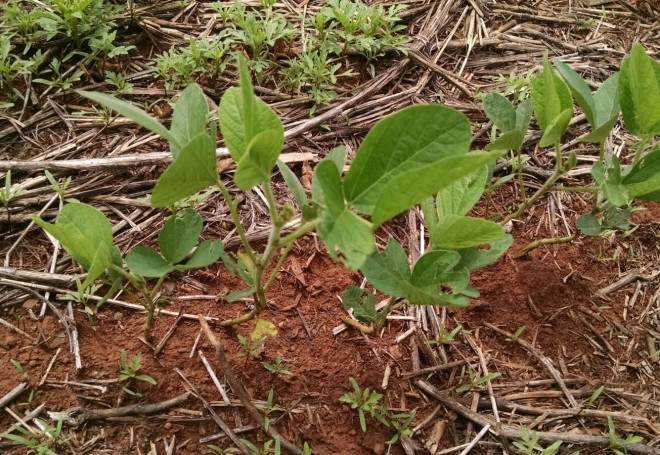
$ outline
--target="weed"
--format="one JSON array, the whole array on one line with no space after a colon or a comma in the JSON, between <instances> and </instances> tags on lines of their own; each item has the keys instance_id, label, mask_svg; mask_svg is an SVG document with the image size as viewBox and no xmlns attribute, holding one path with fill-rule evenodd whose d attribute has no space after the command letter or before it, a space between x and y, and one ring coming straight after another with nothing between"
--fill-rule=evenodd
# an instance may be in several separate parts
<instances>
[{"instance_id":1,"label":"weed","mask_svg":"<svg viewBox=\"0 0 660 455\"><path fill-rule=\"evenodd\" d=\"M452 343L455 339L456 335L462 330L462 325L457 322L457 326L449 332L443 323L438 324L438 336L434 339L427 342L430 345L443 345Z\"/></svg>"},{"instance_id":2,"label":"weed","mask_svg":"<svg viewBox=\"0 0 660 455\"><path fill-rule=\"evenodd\" d=\"M50 171L46 170L45 175L47 179L50 184L51 189L60 197L60 199L64 200L66 191L72 180L71 176L66 177L59 180L55 179L55 178Z\"/></svg>"},{"instance_id":3,"label":"weed","mask_svg":"<svg viewBox=\"0 0 660 455\"><path fill-rule=\"evenodd\" d=\"M616 455L625 455L628 453L626 449L627 445L640 443L643 441L643 437L633 434L627 434L624 440L619 437L616 432L616 428L612 419L610 416L607 416L608 425L609 447Z\"/></svg>"},{"instance_id":4,"label":"weed","mask_svg":"<svg viewBox=\"0 0 660 455\"><path fill-rule=\"evenodd\" d=\"M77 291L65 294L62 298L62 300L75 302L83 306L86 314L91 317L95 315L95 311L90 304L91 297L95 295L103 285L101 284L93 284L84 288L78 276L75 279Z\"/></svg>"},{"instance_id":5,"label":"weed","mask_svg":"<svg viewBox=\"0 0 660 455\"><path fill-rule=\"evenodd\" d=\"M121 73L117 73L110 71L105 70L105 82L114 87L114 93L118 95L125 95L133 93L134 88L133 84L127 81Z\"/></svg>"},{"instance_id":6,"label":"weed","mask_svg":"<svg viewBox=\"0 0 660 455\"><path fill-rule=\"evenodd\" d=\"M282 361L282 356L278 354L273 362L274 363L262 362L263 367L275 375L286 375L290 376L294 374L290 371L283 368Z\"/></svg>"},{"instance_id":7,"label":"weed","mask_svg":"<svg viewBox=\"0 0 660 455\"><path fill-rule=\"evenodd\" d=\"M10 362L15 369L26 379L28 378L28 375L26 371L20 362L14 359L10 359Z\"/></svg>"},{"instance_id":8,"label":"weed","mask_svg":"<svg viewBox=\"0 0 660 455\"><path fill-rule=\"evenodd\" d=\"M33 82L44 84L53 87L60 88L65 91L70 89L75 83L81 80L81 76L84 74L81 69L75 70L75 66L65 71L62 68L62 62L57 58L53 58L47 70L40 73L43 74L49 74L51 78L37 78L33 79Z\"/></svg>"},{"instance_id":9,"label":"weed","mask_svg":"<svg viewBox=\"0 0 660 455\"><path fill-rule=\"evenodd\" d=\"M14 432L7 432L0 434L0 439L7 439L23 446L32 452L38 455L58 455L58 446L63 443L61 435L63 420L58 420L55 426L52 427L42 420L35 419L35 423L40 429L39 433L34 433L20 426L15 429Z\"/></svg>"},{"instance_id":10,"label":"weed","mask_svg":"<svg viewBox=\"0 0 660 455\"><path fill-rule=\"evenodd\" d=\"M601 386L594 390L594 391L590 397L588 402L587 405L589 407L594 407L596 403L596 402L604 390L604 386Z\"/></svg>"},{"instance_id":11,"label":"weed","mask_svg":"<svg viewBox=\"0 0 660 455\"><path fill-rule=\"evenodd\" d=\"M242 355L247 356L253 358L258 358L261 354L261 350L262 346L266 339L266 337L261 337L254 339L240 335L238 335L238 340L242 350Z\"/></svg>"},{"instance_id":12,"label":"weed","mask_svg":"<svg viewBox=\"0 0 660 455\"><path fill-rule=\"evenodd\" d=\"M517 341L524 331L525 331L526 327L525 325L518 327L514 333L513 336L505 338L507 339L505 340L509 342L513 342Z\"/></svg>"},{"instance_id":13,"label":"weed","mask_svg":"<svg viewBox=\"0 0 660 455\"><path fill-rule=\"evenodd\" d=\"M141 396L139 393L134 391L129 388L134 381L140 381L145 382L151 385L157 385L156 381L150 376L146 374L138 374L141 369L141 360L142 356L140 352L139 352L129 359L126 351L122 348L121 355L121 370L118 378L121 383L123 383L122 390L126 393L133 396Z\"/></svg>"},{"instance_id":14,"label":"weed","mask_svg":"<svg viewBox=\"0 0 660 455\"><path fill-rule=\"evenodd\" d=\"M482 377L474 370L468 367L467 371L468 381L455 390L459 393L463 393L474 390L484 390L488 382L502 375L500 372L496 372L488 374ZM466 369L464 367L461 374L461 379L465 379Z\"/></svg>"},{"instance_id":15,"label":"weed","mask_svg":"<svg viewBox=\"0 0 660 455\"><path fill-rule=\"evenodd\" d=\"M356 380L352 378L348 378L354 390L340 397L339 401L350 405L351 409L357 410L359 416L360 426L363 432L367 432L366 414L377 420L387 427L390 427L387 418L386 420L387 410L380 402L383 397L383 395L368 388L361 390Z\"/></svg>"},{"instance_id":16,"label":"weed","mask_svg":"<svg viewBox=\"0 0 660 455\"><path fill-rule=\"evenodd\" d=\"M546 448L539 447L538 442L538 435L533 431L524 427L521 430L521 439L518 441L513 441L513 445L518 449L527 455L555 455L562 444L562 441L557 441Z\"/></svg>"},{"instance_id":17,"label":"weed","mask_svg":"<svg viewBox=\"0 0 660 455\"><path fill-rule=\"evenodd\" d=\"M0 189L0 202L4 207L7 214L8 219L7 220L9 225L11 225L11 213L9 210L9 205L12 200L24 192L24 190L20 185L12 186L11 179L11 170L8 170L5 176L5 182L4 187Z\"/></svg>"}]
</instances>

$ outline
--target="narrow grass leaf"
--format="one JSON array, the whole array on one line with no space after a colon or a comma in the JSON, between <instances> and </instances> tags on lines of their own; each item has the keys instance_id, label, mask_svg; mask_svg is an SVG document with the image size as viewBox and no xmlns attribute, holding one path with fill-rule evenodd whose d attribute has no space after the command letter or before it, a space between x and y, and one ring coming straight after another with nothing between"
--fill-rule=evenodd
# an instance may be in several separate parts
<instances>
[{"instance_id":1,"label":"narrow grass leaf","mask_svg":"<svg viewBox=\"0 0 660 455\"><path fill-rule=\"evenodd\" d=\"M172 145L176 147L182 146L177 139L159 122L141 109L134 105L108 94L96 92L78 91L78 94L117 112L123 116L128 118L138 124L166 139Z\"/></svg>"}]
</instances>

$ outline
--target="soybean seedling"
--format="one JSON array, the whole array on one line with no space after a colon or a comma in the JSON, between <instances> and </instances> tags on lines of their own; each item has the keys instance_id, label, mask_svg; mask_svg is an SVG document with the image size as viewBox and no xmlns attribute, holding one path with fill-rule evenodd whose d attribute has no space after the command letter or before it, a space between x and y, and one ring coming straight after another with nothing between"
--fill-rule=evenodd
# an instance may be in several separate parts
<instances>
[{"instance_id":1,"label":"soybean seedling","mask_svg":"<svg viewBox=\"0 0 660 455\"><path fill-rule=\"evenodd\" d=\"M141 360L142 356L140 352L139 352L129 359L126 351L122 348L121 355L121 370L118 378L121 383L123 383L122 390L126 393L133 396L140 396L140 394L130 389L131 383L134 381L141 381L153 385L157 384L155 380L150 376L146 374L139 374L141 367Z\"/></svg>"},{"instance_id":2,"label":"soybean seedling","mask_svg":"<svg viewBox=\"0 0 660 455\"><path fill-rule=\"evenodd\" d=\"M245 62L239 57L240 87L229 88L222 97L218 111L220 131L231 156L238 163L232 180L238 190L245 192L260 186L266 198L271 225L265 247L258 249L249 242L238 212L238 200L219 177L216 168L216 128L212 121L207 127L208 107L203 92L194 84L185 89L175 104L172 126L169 130L133 105L104 94L85 92L81 94L123 114L168 140L174 160L157 182L150 200L154 207L166 208L211 186L217 188L224 199L240 240L241 248L235 255L224 256L222 261L244 281L245 288L224 297L229 302L252 296L253 308L245 314L222 322L223 327L249 321L267 307L266 295L296 240L311 231L318 233L332 259L340 260L350 269L360 269L376 250L374 229L501 155L501 151L468 153L471 136L469 121L461 114L451 109L435 105L409 107L380 121L367 136L357 152L350 169L343 178L341 173L346 161L346 151L342 148L334 149L317 165L312 184L312 195L310 199L297 177L284 163L278 160L284 141L284 129L275 112L255 96ZM295 200L298 210L289 202L279 202L274 196L272 175L277 165ZM440 305L449 300L438 297L439 289L433 289L435 276L414 283L427 286L423 293L427 300L411 299L415 303L433 302ZM466 224L475 224L461 218L456 229L443 224L439 236L446 230L459 233ZM479 239L503 236L499 227ZM457 245L467 248L473 245L464 240ZM447 144L446 134L451 130L452 140ZM454 280L455 287L466 289L464 285ZM424 259L431 266L435 261L428 257ZM410 181L420 183L411 188ZM285 233L292 225L293 232Z\"/></svg>"}]
</instances>

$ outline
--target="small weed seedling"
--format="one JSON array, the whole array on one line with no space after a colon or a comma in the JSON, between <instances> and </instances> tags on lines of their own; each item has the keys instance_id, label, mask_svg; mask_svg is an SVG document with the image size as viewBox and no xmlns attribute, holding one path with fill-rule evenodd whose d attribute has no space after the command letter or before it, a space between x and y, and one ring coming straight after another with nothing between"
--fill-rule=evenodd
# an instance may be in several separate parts
<instances>
[{"instance_id":1,"label":"small weed seedling","mask_svg":"<svg viewBox=\"0 0 660 455\"><path fill-rule=\"evenodd\" d=\"M452 343L455 339L456 335L462 330L462 325L458 324L452 331L448 331L444 324L440 323L438 326L438 335L435 339L427 341L427 344L432 345L436 345L440 346Z\"/></svg>"},{"instance_id":2,"label":"small weed seedling","mask_svg":"<svg viewBox=\"0 0 660 455\"><path fill-rule=\"evenodd\" d=\"M15 369L26 379L28 378L28 375L26 371L20 362L14 359L10 359L10 362Z\"/></svg>"},{"instance_id":3,"label":"small weed seedling","mask_svg":"<svg viewBox=\"0 0 660 455\"><path fill-rule=\"evenodd\" d=\"M518 327L514 333L512 337L506 337L505 340L509 342L513 342L517 341L524 331L525 331L526 327L525 325Z\"/></svg>"},{"instance_id":4,"label":"small weed seedling","mask_svg":"<svg viewBox=\"0 0 660 455\"><path fill-rule=\"evenodd\" d=\"M386 409L380 402L383 397L383 395L368 388L361 390L356 380L352 378L348 378L354 390L340 397L339 401L350 405L351 409L357 410L359 416L360 426L363 432L367 432L366 414L377 420L387 427L389 427L389 423L386 417L387 414Z\"/></svg>"},{"instance_id":5,"label":"small weed seedling","mask_svg":"<svg viewBox=\"0 0 660 455\"><path fill-rule=\"evenodd\" d=\"M90 317L95 316L95 309L91 305L91 297L95 295L99 291L102 286L101 284L93 284L87 287L83 287L82 283L78 277L75 277L76 288L77 288L76 292L72 292L65 294L62 298L62 300L75 302L83 306L86 314ZM96 308L98 308L97 304Z\"/></svg>"},{"instance_id":6,"label":"small weed seedling","mask_svg":"<svg viewBox=\"0 0 660 455\"><path fill-rule=\"evenodd\" d=\"M456 391L459 393L463 393L474 390L484 390L488 381L490 381L502 375L498 372L490 373L482 377L474 369L468 368L467 370L468 382L457 388ZM464 368L461 375L462 378L465 379L465 368Z\"/></svg>"},{"instance_id":7,"label":"small weed seedling","mask_svg":"<svg viewBox=\"0 0 660 455\"><path fill-rule=\"evenodd\" d=\"M4 186L0 191L0 202L4 207L4 208L7 213L8 223L11 227L11 221L9 207L11 200L15 198L24 192L23 188L19 186L12 186L11 179L11 170L8 170L5 176L5 182Z\"/></svg>"},{"instance_id":8,"label":"small weed seedling","mask_svg":"<svg viewBox=\"0 0 660 455\"><path fill-rule=\"evenodd\" d=\"M396 433L387 443L388 445L392 445L398 442L401 437L410 437L413 435L413 431L410 427L411 423L415 416L415 413L399 413L391 415L389 421L392 428Z\"/></svg>"},{"instance_id":9,"label":"small weed seedling","mask_svg":"<svg viewBox=\"0 0 660 455\"><path fill-rule=\"evenodd\" d=\"M617 455L627 455L626 447L627 445L640 443L643 441L643 437L633 434L628 434L624 440L617 435L615 426L612 419L609 415L607 418L608 422L609 444L609 448Z\"/></svg>"},{"instance_id":10,"label":"small weed seedling","mask_svg":"<svg viewBox=\"0 0 660 455\"><path fill-rule=\"evenodd\" d=\"M118 378L121 383L123 383L122 390L126 393L133 396L140 396L140 394L134 391L129 388L133 381L141 381L153 385L157 384L155 380L150 376L145 374L138 374L141 369L141 360L142 356L139 352L131 358L129 359L125 350L122 349L121 354L121 370Z\"/></svg>"},{"instance_id":11,"label":"small weed seedling","mask_svg":"<svg viewBox=\"0 0 660 455\"><path fill-rule=\"evenodd\" d=\"M54 427L41 420L35 419L34 424L39 427L40 432L34 433L19 425L14 432L6 432L0 434L0 440L5 439L12 441L26 448L32 453L39 455L58 455L59 447L62 443L62 430L63 420L58 420Z\"/></svg>"},{"instance_id":12,"label":"small weed seedling","mask_svg":"<svg viewBox=\"0 0 660 455\"><path fill-rule=\"evenodd\" d=\"M604 390L604 386L601 386L594 390L594 391L590 397L588 402L587 405L589 407L595 407L596 403L596 402L601 395Z\"/></svg>"},{"instance_id":13,"label":"small weed seedling","mask_svg":"<svg viewBox=\"0 0 660 455\"><path fill-rule=\"evenodd\" d=\"M240 335L238 335L238 340L242 350L242 355L246 356L246 358L258 358L261 354L263 345L268 337L277 335L277 330L271 322L263 320L257 320L254 328L248 337Z\"/></svg>"},{"instance_id":14,"label":"small weed seedling","mask_svg":"<svg viewBox=\"0 0 660 455\"><path fill-rule=\"evenodd\" d=\"M546 448L543 448L538 445L538 435L534 432L525 427L523 427L521 431L521 439L518 441L513 441L513 445L522 452L527 455L555 455L562 444L562 441L557 441Z\"/></svg>"},{"instance_id":15,"label":"small weed seedling","mask_svg":"<svg viewBox=\"0 0 660 455\"><path fill-rule=\"evenodd\" d=\"M290 371L283 368L282 361L282 356L278 354L273 362L274 363L261 362L265 369L272 373L274 375L286 375L291 376L294 374Z\"/></svg>"}]
</instances>

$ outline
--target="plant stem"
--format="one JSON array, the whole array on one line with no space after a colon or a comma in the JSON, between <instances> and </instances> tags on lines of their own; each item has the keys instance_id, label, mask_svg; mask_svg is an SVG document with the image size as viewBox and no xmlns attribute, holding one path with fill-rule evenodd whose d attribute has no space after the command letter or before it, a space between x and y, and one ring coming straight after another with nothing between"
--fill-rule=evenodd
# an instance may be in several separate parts
<instances>
[{"instance_id":1,"label":"plant stem","mask_svg":"<svg viewBox=\"0 0 660 455\"><path fill-rule=\"evenodd\" d=\"M537 201L546 193L552 189L556 181L564 174L561 146L559 141L555 144L556 158L557 163L555 172L531 198L522 203L515 212L509 215L502 220L499 224L503 225L514 219L519 217L523 213Z\"/></svg>"},{"instance_id":2,"label":"plant stem","mask_svg":"<svg viewBox=\"0 0 660 455\"><path fill-rule=\"evenodd\" d=\"M522 151L518 149L517 154L517 167L516 171L517 175L518 183L523 201L524 203L527 199L524 184L522 166Z\"/></svg>"},{"instance_id":3,"label":"plant stem","mask_svg":"<svg viewBox=\"0 0 660 455\"><path fill-rule=\"evenodd\" d=\"M342 322L366 334L371 334L375 333L374 327L367 326L353 319L346 315L341 314L341 318Z\"/></svg>"},{"instance_id":4,"label":"plant stem","mask_svg":"<svg viewBox=\"0 0 660 455\"><path fill-rule=\"evenodd\" d=\"M232 326L239 325L250 320L254 318L258 312L256 305L251 311L242 315L236 318L227 320L220 322L220 326L227 327Z\"/></svg>"},{"instance_id":5,"label":"plant stem","mask_svg":"<svg viewBox=\"0 0 660 455\"><path fill-rule=\"evenodd\" d=\"M232 220L239 235L243 248L246 252L252 261L252 262L256 264L256 258L253 250L247 238L247 236L239 218L236 204L225 185L218 178L216 185L224 197L229 209Z\"/></svg>"},{"instance_id":6,"label":"plant stem","mask_svg":"<svg viewBox=\"0 0 660 455\"><path fill-rule=\"evenodd\" d=\"M575 234L569 236L549 238L542 239L532 242L526 246L521 250L514 255L515 258L524 256L533 250L541 246L546 245L568 243L578 238L579 234L575 232Z\"/></svg>"}]
</instances>

